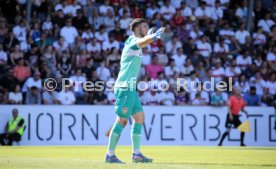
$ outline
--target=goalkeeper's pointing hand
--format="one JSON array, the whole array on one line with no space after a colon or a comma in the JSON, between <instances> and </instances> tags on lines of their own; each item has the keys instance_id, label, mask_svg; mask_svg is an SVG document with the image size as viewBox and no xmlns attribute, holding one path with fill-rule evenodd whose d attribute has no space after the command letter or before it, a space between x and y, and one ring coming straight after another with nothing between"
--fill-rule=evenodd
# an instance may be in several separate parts
<instances>
[{"instance_id":1,"label":"goalkeeper's pointing hand","mask_svg":"<svg viewBox=\"0 0 276 169\"><path fill-rule=\"evenodd\" d=\"M160 27L162 28L159 28L156 32L152 34L152 39L155 40L160 39L162 35L166 28L164 27ZM150 30L153 29L155 28L152 28L148 31L149 34L149 31L151 32L154 30Z\"/></svg>"}]
</instances>

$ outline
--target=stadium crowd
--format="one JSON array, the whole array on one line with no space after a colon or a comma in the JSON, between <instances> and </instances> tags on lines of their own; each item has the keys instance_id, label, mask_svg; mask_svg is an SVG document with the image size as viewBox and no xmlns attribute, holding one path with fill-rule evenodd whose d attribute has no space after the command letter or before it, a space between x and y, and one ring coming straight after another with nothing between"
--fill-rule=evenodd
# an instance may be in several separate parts
<instances>
[{"instance_id":1,"label":"stadium crowd","mask_svg":"<svg viewBox=\"0 0 276 169\"><path fill-rule=\"evenodd\" d=\"M95 83L102 81L114 82L118 74L120 63L120 54L126 39L131 33L128 27L133 18L146 18L151 28L165 26L167 29L162 39L153 43L148 47L143 49L142 68L138 80L148 82L150 87L154 88L159 84L169 84L170 88L166 91L138 91L143 105L207 105L220 106L225 105L231 92L210 91L202 91L198 82L204 82L214 78L215 82L222 81L229 83L229 77L233 78L232 85L242 88L243 97L249 106L273 106L276 96L276 27L275 23L276 15L276 1L255 1L252 16L252 31L247 31L249 9L247 0L169 0L161 1L139 0L135 1L117 0L32 0L30 24L26 23L27 5L27 0L6 0L0 2L0 104L88 104L101 105L112 104L116 101L113 91L85 91L82 85L88 81ZM194 83L198 91L176 90L177 78L184 78L188 81ZM55 91L48 91L43 84L49 78L56 78L57 84ZM62 91L62 79L66 77L83 83L74 83L72 87L67 87ZM79 85L78 90L74 90L75 85Z\"/></svg>"}]
</instances>

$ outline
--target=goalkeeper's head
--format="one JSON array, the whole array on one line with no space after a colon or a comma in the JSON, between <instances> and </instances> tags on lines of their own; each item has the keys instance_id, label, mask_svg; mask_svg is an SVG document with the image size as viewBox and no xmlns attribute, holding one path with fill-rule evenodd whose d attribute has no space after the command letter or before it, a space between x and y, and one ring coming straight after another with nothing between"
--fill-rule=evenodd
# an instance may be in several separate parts
<instances>
[{"instance_id":1,"label":"goalkeeper's head","mask_svg":"<svg viewBox=\"0 0 276 169\"><path fill-rule=\"evenodd\" d=\"M146 20L142 18L137 18L133 20L130 24L130 29L136 37L142 37L146 36L149 28Z\"/></svg>"}]
</instances>

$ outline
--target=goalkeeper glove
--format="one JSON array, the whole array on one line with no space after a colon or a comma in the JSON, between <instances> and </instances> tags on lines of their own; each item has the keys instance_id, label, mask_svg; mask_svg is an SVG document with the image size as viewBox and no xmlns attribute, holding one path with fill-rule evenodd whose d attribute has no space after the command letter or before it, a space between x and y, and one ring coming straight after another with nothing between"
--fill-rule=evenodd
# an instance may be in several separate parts
<instances>
[{"instance_id":1,"label":"goalkeeper glove","mask_svg":"<svg viewBox=\"0 0 276 169\"><path fill-rule=\"evenodd\" d=\"M148 33L151 32L152 34L151 33L152 37L152 38L155 42L155 40L160 39L165 29L165 27L163 27L159 28L154 34L152 29L154 29L155 28L151 28L148 32Z\"/></svg>"}]
</instances>

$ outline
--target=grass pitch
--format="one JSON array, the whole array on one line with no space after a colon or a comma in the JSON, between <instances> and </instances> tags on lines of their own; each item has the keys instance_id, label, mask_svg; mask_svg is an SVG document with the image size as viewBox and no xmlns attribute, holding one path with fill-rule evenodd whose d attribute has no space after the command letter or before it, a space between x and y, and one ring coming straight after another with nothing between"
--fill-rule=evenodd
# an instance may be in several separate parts
<instances>
[{"instance_id":1,"label":"grass pitch","mask_svg":"<svg viewBox=\"0 0 276 169\"><path fill-rule=\"evenodd\" d=\"M104 158L107 147L101 146L93 146L59 147L51 146L53 147L0 147L0 169L17 169L21 168L28 169L76 169L80 168L99 169L168 169L172 168L181 169L223 169L232 168L239 169L276 168L276 148L230 147L204 147L156 146L147 146L141 148L144 154L154 159L154 163L148 164L133 164L131 161L131 146L119 146L117 149L117 156L127 164L104 164Z\"/></svg>"}]
</instances>

